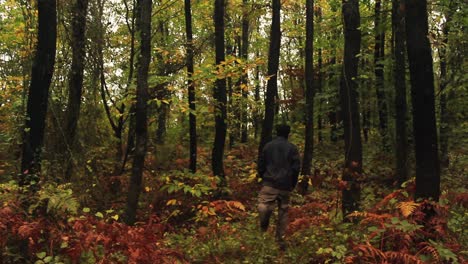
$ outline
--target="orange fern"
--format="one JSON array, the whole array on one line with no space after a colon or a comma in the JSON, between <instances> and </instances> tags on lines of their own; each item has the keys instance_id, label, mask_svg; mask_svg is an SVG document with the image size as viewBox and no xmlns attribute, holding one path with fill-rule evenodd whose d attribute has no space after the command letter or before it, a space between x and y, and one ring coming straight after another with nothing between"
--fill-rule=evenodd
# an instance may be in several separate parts
<instances>
[{"instance_id":1,"label":"orange fern","mask_svg":"<svg viewBox=\"0 0 468 264\"><path fill-rule=\"evenodd\" d=\"M396 251L388 251L384 253L387 261L389 262L387 263L393 263L412 264L423 264L425 263L418 258L418 257L407 253Z\"/></svg>"},{"instance_id":2,"label":"orange fern","mask_svg":"<svg viewBox=\"0 0 468 264\"><path fill-rule=\"evenodd\" d=\"M405 202L400 202L397 206L397 208L399 208L403 216L406 217L410 216L416 209L420 204L413 201L403 201Z\"/></svg>"},{"instance_id":3,"label":"orange fern","mask_svg":"<svg viewBox=\"0 0 468 264\"><path fill-rule=\"evenodd\" d=\"M393 192L384 197L384 199L382 200L373 207L371 211L377 211L386 206L387 204L388 206L389 201L396 198L403 198L402 190L397 190Z\"/></svg>"},{"instance_id":4,"label":"orange fern","mask_svg":"<svg viewBox=\"0 0 468 264\"><path fill-rule=\"evenodd\" d=\"M421 245L423 246L422 249L416 254L419 255L425 253L431 255L431 256L434 261L434 263L441 263L440 255L439 254L437 250L434 246L427 242L422 242Z\"/></svg>"}]
</instances>

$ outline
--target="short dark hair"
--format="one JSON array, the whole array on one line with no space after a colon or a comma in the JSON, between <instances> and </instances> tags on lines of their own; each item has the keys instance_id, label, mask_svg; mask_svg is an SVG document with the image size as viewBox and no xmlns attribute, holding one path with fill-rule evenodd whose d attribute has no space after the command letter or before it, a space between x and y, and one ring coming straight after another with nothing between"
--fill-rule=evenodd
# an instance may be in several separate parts
<instances>
[{"instance_id":1,"label":"short dark hair","mask_svg":"<svg viewBox=\"0 0 468 264\"><path fill-rule=\"evenodd\" d=\"M279 136L287 138L290 132L290 126L285 124L278 124L280 125L276 125L276 130L277 136Z\"/></svg>"}]
</instances>

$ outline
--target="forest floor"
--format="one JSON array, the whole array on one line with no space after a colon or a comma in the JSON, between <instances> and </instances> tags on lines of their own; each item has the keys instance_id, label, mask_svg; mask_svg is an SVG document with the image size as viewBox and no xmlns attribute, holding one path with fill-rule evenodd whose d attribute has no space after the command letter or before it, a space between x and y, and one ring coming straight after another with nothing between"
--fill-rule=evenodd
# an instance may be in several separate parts
<instances>
[{"instance_id":1,"label":"forest floor","mask_svg":"<svg viewBox=\"0 0 468 264\"><path fill-rule=\"evenodd\" d=\"M239 145L228 151L225 159L226 183L210 175L209 149L199 148L199 171L194 174L186 172L188 160L182 157L186 154L176 147L171 152L163 148L148 156L140 200L138 222L134 227L122 223L125 208L128 177L124 176L100 175L91 179L85 175L72 184L57 184L43 181L33 198L20 189L13 181L6 181L0 185L2 208L0 212L0 246L4 247L0 263L261 263L465 263L468 259L468 194L466 180L468 161L465 149L451 152L451 166L442 172L442 194L438 204L426 201L413 201L414 178L398 189L394 180L393 157L372 147L364 157L364 177L361 184L361 211L353 213L345 222L341 213L340 175L343 159L336 146L322 144L316 147L311 181L312 185L306 195L300 195L296 190L292 193L288 227L286 236L287 250L280 251L274 239L276 215L272 215L270 230L266 233L259 232L256 205L257 194L261 187L256 178L256 148L246 145ZM105 171L106 163L90 160L86 165L88 171ZM29 254L23 255L21 241L28 241ZM433 217L425 218L426 208L433 208ZM30 205L28 210L21 209L26 202ZM8 168L1 166L2 173L7 174Z\"/></svg>"}]
</instances>

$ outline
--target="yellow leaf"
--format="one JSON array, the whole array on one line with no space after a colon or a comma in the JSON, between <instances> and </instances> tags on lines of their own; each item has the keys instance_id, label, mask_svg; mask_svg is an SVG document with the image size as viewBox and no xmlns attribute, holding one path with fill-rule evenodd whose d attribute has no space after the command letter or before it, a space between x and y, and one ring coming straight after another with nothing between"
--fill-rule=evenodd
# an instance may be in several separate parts
<instances>
[{"instance_id":1,"label":"yellow leaf","mask_svg":"<svg viewBox=\"0 0 468 264\"><path fill-rule=\"evenodd\" d=\"M229 200L228 205L230 208L231 206L238 209L242 211L245 211L245 207L241 202L235 201L230 201Z\"/></svg>"},{"instance_id":2,"label":"yellow leaf","mask_svg":"<svg viewBox=\"0 0 468 264\"><path fill-rule=\"evenodd\" d=\"M172 199L170 200L165 204L168 205L174 205L178 202L177 201L176 199Z\"/></svg>"},{"instance_id":3,"label":"yellow leaf","mask_svg":"<svg viewBox=\"0 0 468 264\"><path fill-rule=\"evenodd\" d=\"M111 217L111 218L115 220L116 222L119 218L119 215L117 214Z\"/></svg>"},{"instance_id":4,"label":"yellow leaf","mask_svg":"<svg viewBox=\"0 0 468 264\"><path fill-rule=\"evenodd\" d=\"M147 186L146 185L145 190L146 192L150 192L151 188Z\"/></svg>"}]
</instances>

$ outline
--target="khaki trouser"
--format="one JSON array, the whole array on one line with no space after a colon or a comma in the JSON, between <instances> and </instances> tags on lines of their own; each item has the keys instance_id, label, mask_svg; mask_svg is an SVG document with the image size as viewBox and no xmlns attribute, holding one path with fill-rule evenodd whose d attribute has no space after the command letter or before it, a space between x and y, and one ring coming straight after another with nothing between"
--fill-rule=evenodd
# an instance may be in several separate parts
<instances>
[{"instance_id":1,"label":"khaki trouser","mask_svg":"<svg viewBox=\"0 0 468 264\"><path fill-rule=\"evenodd\" d=\"M276 238L278 241L282 241L286 230L288 218L289 198L290 192L281 190L268 186L263 186L259 194L258 199L258 209L259 213L261 230L265 232L268 228L271 215L275 207L275 202L278 207L278 218L276 232Z\"/></svg>"}]
</instances>

